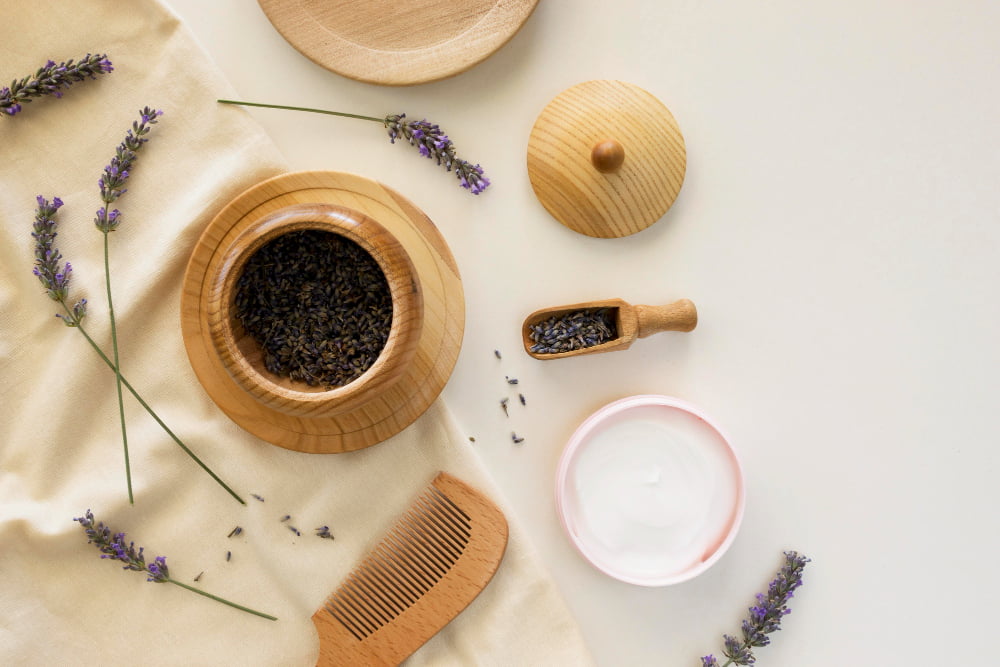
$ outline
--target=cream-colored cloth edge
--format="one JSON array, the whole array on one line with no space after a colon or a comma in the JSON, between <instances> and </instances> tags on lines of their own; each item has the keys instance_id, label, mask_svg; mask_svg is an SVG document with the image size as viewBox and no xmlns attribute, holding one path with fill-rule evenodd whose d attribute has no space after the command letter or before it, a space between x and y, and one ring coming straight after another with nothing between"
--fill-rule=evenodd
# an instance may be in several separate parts
<instances>
[{"instance_id":1,"label":"cream-colored cloth edge","mask_svg":"<svg viewBox=\"0 0 1000 667\"><path fill-rule=\"evenodd\" d=\"M107 51L116 72L73 86L63 99L44 98L27 105L19 116L0 119L0 264L0 405L0 606L0 662L6 664L283 665L311 665L318 649L309 616L439 469L447 470L497 498L497 491L440 400L409 429L387 442L351 455L313 456L282 450L248 435L221 414L200 387L185 357L178 322L179 290L185 262L201 229L224 203L253 183L285 170L282 157L245 112L213 103L231 90L178 19L156 1L65 3L16 0L0 9L0 41L5 47L2 79L24 76L45 62ZM123 372L173 429L250 504L241 507L189 460L133 400L126 399L136 505L127 505L113 377L77 333L60 325L31 270L34 195L61 196L59 248L74 267L72 298L89 298L88 329L109 350L109 334L103 296L102 238L93 226L98 176L140 108L147 104L166 112L139 158L121 202L123 225L110 239ZM413 665L574 665L591 663L578 629L510 512L511 537L505 559L491 585L469 608L409 660ZM154 584L101 558L72 519L88 509L147 549L146 558L165 555L173 577L215 594L280 617L273 623L226 607L172 586ZM329 524L336 540L319 539L312 528ZM226 538L237 524L244 533Z\"/></svg>"}]
</instances>

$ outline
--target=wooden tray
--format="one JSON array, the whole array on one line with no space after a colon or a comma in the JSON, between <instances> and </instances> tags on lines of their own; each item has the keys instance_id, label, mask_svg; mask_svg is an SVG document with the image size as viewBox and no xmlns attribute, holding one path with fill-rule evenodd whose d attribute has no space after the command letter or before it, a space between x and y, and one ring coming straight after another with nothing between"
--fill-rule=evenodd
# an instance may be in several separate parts
<instances>
[{"instance_id":1,"label":"wooden tray","mask_svg":"<svg viewBox=\"0 0 1000 667\"><path fill-rule=\"evenodd\" d=\"M223 208L209 224L194 248L184 277L181 305L182 335L192 367L202 385L221 410L243 428L270 443L293 450L312 453L336 453L360 449L388 439L415 421L439 395L456 364L464 331L465 304L463 290L456 262L441 234L425 214L395 191L374 181L346 173L319 171L284 174L263 182L247 190ZM402 377L383 393L353 410L326 418L294 417L267 407L241 388L225 369L209 338L206 308L207 276L213 275L224 248L254 221L288 205L310 203L339 204L373 217L395 235L413 260L424 296L424 321L414 360Z\"/></svg>"},{"instance_id":2,"label":"wooden tray","mask_svg":"<svg viewBox=\"0 0 1000 667\"><path fill-rule=\"evenodd\" d=\"M437 80L463 72L487 58L512 38L532 13L538 0L347 0L258 0L270 22L290 44L314 62L338 74L364 82L388 85L412 85Z\"/></svg>"}]
</instances>

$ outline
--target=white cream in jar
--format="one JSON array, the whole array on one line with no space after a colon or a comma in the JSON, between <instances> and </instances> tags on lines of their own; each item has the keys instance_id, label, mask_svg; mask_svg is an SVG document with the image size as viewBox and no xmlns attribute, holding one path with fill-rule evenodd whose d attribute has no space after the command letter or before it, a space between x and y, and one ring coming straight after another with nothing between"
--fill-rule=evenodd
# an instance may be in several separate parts
<instances>
[{"instance_id":1,"label":"white cream in jar","mask_svg":"<svg viewBox=\"0 0 1000 667\"><path fill-rule=\"evenodd\" d=\"M741 468L725 437L690 406L665 396L637 396L610 404L583 423L571 440L560 466L558 497L564 525L581 553L598 568L622 580L644 585L662 585L687 579L708 567L728 547L742 515L744 498Z\"/></svg>"}]
</instances>

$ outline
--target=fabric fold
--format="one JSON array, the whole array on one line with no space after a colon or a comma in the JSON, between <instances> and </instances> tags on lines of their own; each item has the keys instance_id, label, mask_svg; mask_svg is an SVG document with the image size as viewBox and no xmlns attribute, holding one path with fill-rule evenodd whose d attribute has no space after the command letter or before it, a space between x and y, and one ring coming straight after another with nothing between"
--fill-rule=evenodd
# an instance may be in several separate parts
<instances>
[{"instance_id":1,"label":"fabric fold","mask_svg":"<svg viewBox=\"0 0 1000 667\"><path fill-rule=\"evenodd\" d=\"M276 147L243 110L214 103L232 90L175 15L153 0L123 4L106 0L66 6L53 0L12 0L0 12L5 81L31 73L47 61L106 51L116 71L72 86L61 99L39 98L14 117L0 119L0 306L0 405L0 606L0 662L7 664L106 664L123 660L149 665L309 665L319 650L310 616L440 469L448 471L502 502L483 465L458 433L446 407L439 400L417 422L391 440L350 455L306 455L269 445L244 432L215 407L189 367L181 336L178 312L185 263L202 229L223 205L247 187L288 169ZM512 532L507 554L494 580L472 605L408 661L412 665L589 664L590 658L575 623L510 512ZM136 505L127 502L114 375L79 334L55 320L56 309L32 274L33 243L30 235L36 194L64 199L56 245L75 268L70 300L89 299L88 330L103 350L111 351L105 299L101 235L92 222L100 202L96 180L140 108L148 105L164 110L118 202L124 221L109 239L122 372L187 446L248 501L242 507L188 458L129 394L124 395ZM165 555L173 578L279 618L274 622L251 616L100 559L74 518L88 511L146 549L147 560ZM328 524L336 539L319 539L313 529Z\"/></svg>"}]
</instances>

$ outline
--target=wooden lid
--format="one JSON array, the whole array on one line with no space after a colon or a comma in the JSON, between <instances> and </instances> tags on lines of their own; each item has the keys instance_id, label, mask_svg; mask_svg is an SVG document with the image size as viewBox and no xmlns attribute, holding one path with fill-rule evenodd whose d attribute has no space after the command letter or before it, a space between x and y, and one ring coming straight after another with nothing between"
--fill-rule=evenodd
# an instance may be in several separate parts
<instances>
[{"instance_id":1,"label":"wooden lid","mask_svg":"<svg viewBox=\"0 0 1000 667\"><path fill-rule=\"evenodd\" d=\"M545 107L535 122L529 138L527 164L529 179L540 202L560 223L582 234L603 238L623 237L646 229L662 217L675 201L683 182L686 169L686 148L678 124L667 107L654 96L638 86L619 81L595 80L579 84L562 92Z\"/></svg>"},{"instance_id":2,"label":"wooden lid","mask_svg":"<svg viewBox=\"0 0 1000 667\"><path fill-rule=\"evenodd\" d=\"M406 0L258 0L269 21L291 45L316 63L343 76L366 82L387 85L412 85L437 80L463 72L488 57L512 38L532 13L539 0Z\"/></svg>"},{"instance_id":3,"label":"wooden lid","mask_svg":"<svg viewBox=\"0 0 1000 667\"><path fill-rule=\"evenodd\" d=\"M436 226L425 214L392 189L369 179L346 173L318 171L283 174L252 187L227 204L207 226L191 255L184 278L181 303L182 336L192 366L201 384L219 408L241 427L271 444L302 452L335 453L360 449L386 440L414 422L439 395L455 366L463 338L465 309L463 290L456 262ZM326 204L343 207L374 219L399 241L415 268L423 298L423 315L415 355L397 380L363 404L333 415L285 411L259 399L234 379L213 343L211 315L207 306L212 299L213 280L226 258L227 252L249 227L285 208L312 204Z\"/></svg>"}]
</instances>

